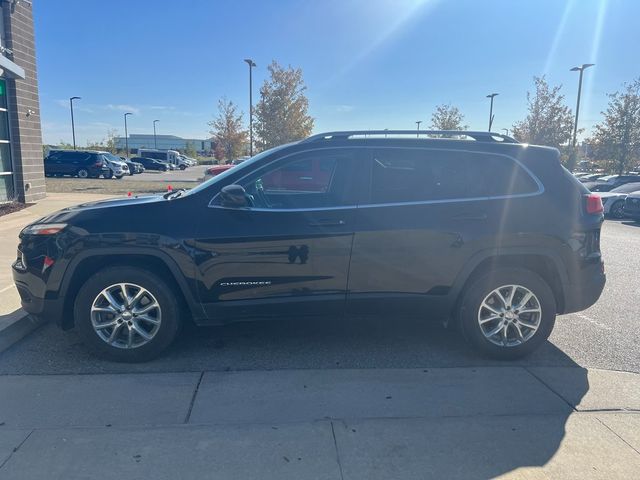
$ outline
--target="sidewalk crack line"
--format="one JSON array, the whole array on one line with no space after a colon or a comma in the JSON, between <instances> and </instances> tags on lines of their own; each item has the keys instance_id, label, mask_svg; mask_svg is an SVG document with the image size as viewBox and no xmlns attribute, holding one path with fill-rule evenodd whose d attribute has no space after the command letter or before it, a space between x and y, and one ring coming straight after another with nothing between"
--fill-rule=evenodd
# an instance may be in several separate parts
<instances>
[{"instance_id":1,"label":"sidewalk crack line","mask_svg":"<svg viewBox=\"0 0 640 480\"><path fill-rule=\"evenodd\" d=\"M190 423L189 422L197 395L199 390L200 385L202 381L203 377L205 373L203 370L200 374L199 378L194 390L187 413L184 422L184 424Z\"/></svg>"},{"instance_id":2,"label":"sidewalk crack line","mask_svg":"<svg viewBox=\"0 0 640 480\"><path fill-rule=\"evenodd\" d=\"M599 418L596 415L596 418L600 423L617 437L628 446L638 454L640 455L640 451L637 450L634 446L630 444L621 436L611 428Z\"/></svg>"},{"instance_id":3,"label":"sidewalk crack line","mask_svg":"<svg viewBox=\"0 0 640 480\"><path fill-rule=\"evenodd\" d=\"M35 430L36 429L32 429L22 441L14 448L6 459L0 465L0 469L2 469L12 457L22 446L30 437Z\"/></svg>"},{"instance_id":4,"label":"sidewalk crack line","mask_svg":"<svg viewBox=\"0 0 640 480\"><path fill-rule=\"evenodd\" d=\"M336 460L339 468L340 476L341 480L344 480L343 470L342 467L336 438L333 421L330 422L331 428L331 429L336 455Z\"/></svg>"},{"instance_id":5,"label":"sidewalk crack line","mask_svg":"<svg viewBox=\"0 0 640 480\"><path fill-rule=\"evenodd\" d=\"M578 409L574 406L566 399L549 385L545 382L528 368L525 366L521 367L526 371L533 377L536 379L544 386L559 398L571 408L574 412L578 412Z\"/></svg>"}]
</instances>

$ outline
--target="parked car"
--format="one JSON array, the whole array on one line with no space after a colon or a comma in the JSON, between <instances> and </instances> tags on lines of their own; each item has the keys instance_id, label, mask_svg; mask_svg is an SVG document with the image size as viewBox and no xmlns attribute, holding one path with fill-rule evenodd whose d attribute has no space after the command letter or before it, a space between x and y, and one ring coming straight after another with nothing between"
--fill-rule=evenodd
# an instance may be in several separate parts
<instances>
[{"instance_id":1,"label":"parked car","mask_svg":"<svg viewBox=\"0 0 640 480\"><path fill-rule=\"evenodd\" d=\"M103 157L107 166L109 167L110 171L104 178L110 178L114 177L117 179L121 179L125 175L129 175L129 169L126 163L119 157L109 152L103 151L98 152Z\"/></svg>"},{"instance_id":2,"label":"parked car","mask_svg":"<svg viewBox=\"0 0 640 480\"><path fill-rule=\"evenodd\" d=\"M129 160L141 164L144 168L148 170L163 171L169 171L170 169L169 165L161 161L149 158L141 157L133 157Z\"/></svg>"},{"instance_id":3,"label":"parked car","mask_svg":"<svg viewBox=\"0 0 640 480\"><path fill-rule=\"evenodd\" d=\"M635 182L640 182L640 175L631 175L611 175L600 177L597 181L584 183L585 185L591 192L605 192L624 184Z\"/></svg>"},{"instance_id":4,"label":"parked car","mask_svg":"<svg viewBox=\"0 0 640 480\"><path fill-rule=\"evenodd\" d=\"M139 174L144 172L145 168L144 167L141 163L130 161L132 160L126 160L125 162L129 170L129 175Z\"/></svg>"},{"instance_id":5,"label":"parked car","mask_svg":"<svg viewBox=\"0 0 640 480\"><path fill-rule=\"evenodd\" d=\"M635 182L633 183L627 183L615 188L608 192L600 192L597 194L601 197L604 209L604 214L613 218L620 219L624 218L625 214L624 213L625 200L628 194L638 191L640 191L640 182Z\"/></svg>"},{"instance_id":6,"label":"parked car","mask_svg":"<svg viewBox=\"0 0 640 480\"><path fill-rule=\"evenodd\" d=\"M629 194L628 194L625 200L624 211L625 217L635 220L636 222L640 222L640 192L634 192Z\"/></svg>"},{"instance_id":7,"label":"parked car","mask_svg":"<svg viewBox=\"0 0 640 480\"><path fill-rule=\"evenodd\" d=\"M587 173L578 177L579 179L582 183L591 182L595 182L604 175L601 174L603 173L594 173L596 174L591 173Z\"/></svg>"},{"instance_id":8,"label":"parked car","mask_svg":"<svg viewBox=\"0 0 640 480\"><path fill-rule=\"evenodd\" d=\"M106 176L111 172L102 156L98 152L86 151L62 150L50 150L49 154L44 160L44 170L46 176L60 176L65 175L76 176L80 178L97 178L102 175Z\"/></svg>"},{"instance_id":9,"label":"parked car","mask_svg":"<svg viewBox=\"0 0 640 480\"><path fill-rule=\"evenodd\" d=\"M181 154L180 157L180 159L184 161L187 165L188 166L195 166L198 164L197 160L194 159Z\"/></svg>"},{"instance_id":10,"label":"parked car","mask_svg":"<svg viewBox=\"0 0 640 480\"><path fill-rule=\"evenodd\" d=\"M417 137L412 131L329 132L265 151L188 191L181 189L161 195L114 199L67 208L23 229L12 273L26 311L56 321L63 329L75 328L87 346L104 357L121 361L146 361L158 355L177 337L181 323L191 319L198 325L218 325L235 321L290 317L302 323L307 316L364 315L411 316L459 328L473 347L491 357L510 359L527 355L547 340L557 315L584 310L597 301L606 283L599 241L603 215L602 202L561 166L557 149L519 144L508 137L480 132L454 132L458 139ZM289 174L299 175L293 190L288 189ZM453 132L432 132L443 137Z\"/></svg>"},{"instance_id":11,"label":"parked car","mask_svg":"<svg viewBox=\"0 0 640 480\"><path fill-rule=\"evenodd\" d=\"M162 161L172 166L172 169L179 169L184 170L189 166L188 162L183 159L181 154L174 150L141 149L139 149L137 154L141 157L151 158Z\"/></svg>"},{"instance_id":12,"label":"parked car","mask_svg":"<svg viewBox=\"0 0 640 480\"><path fill-rule=\"evenodd\" d=\"M206 169L204 179L207 180L220 174L228 170L234 166L233 164L223 164L221 165L215 165Z\"/></svg>"}]
</instances>

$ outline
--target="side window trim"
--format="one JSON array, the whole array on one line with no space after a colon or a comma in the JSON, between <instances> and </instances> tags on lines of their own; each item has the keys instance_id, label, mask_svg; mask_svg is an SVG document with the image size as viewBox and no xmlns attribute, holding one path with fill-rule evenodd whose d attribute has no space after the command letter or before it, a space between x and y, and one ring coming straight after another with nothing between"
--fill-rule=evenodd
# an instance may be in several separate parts
<instances>
[{"instance_id":1,"label":"side window trim","mask_svg":"<svg viewBox=\"0 0 640 480\"><path fill-rule=\"evenodd\" d=\"M541 195L545 191L544 186L535 174L521 162L514 157L506 154L464 149L448 149L424 147L413 147L379 146L371 150L368 159L368 163L369 167L367 171L368 177L366 199L358 204L358 208L369 208L410 205L420 205L450 203L472 202L516 198L524 198ZM535 183L538 188L536 191L527 193L503 195L497 195L477 197L428 200L401 202L377 203L370 203L371 195L371 191L373 184L373 163L375 160L375 150L411 150L434 151L457 152L504 157L512 161L521 168Z\"/></svg>"}]
</instances>

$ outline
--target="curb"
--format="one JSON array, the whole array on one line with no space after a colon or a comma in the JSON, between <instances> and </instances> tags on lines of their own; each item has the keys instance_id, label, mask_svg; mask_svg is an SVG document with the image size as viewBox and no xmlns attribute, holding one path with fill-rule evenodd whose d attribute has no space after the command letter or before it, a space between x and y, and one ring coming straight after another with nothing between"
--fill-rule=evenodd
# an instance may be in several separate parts
<instances>
[{"instance_id":1,"label":"curb","mask_svg":"<svg viewBox=\"0 0 640 480\"><path fill-rule=\"evenodd\" d=\"M16 343L45 322L36 317L30 315L21 308L9 314L0 315L0 352L2 352Z\"/></svg>"}]
</instances>

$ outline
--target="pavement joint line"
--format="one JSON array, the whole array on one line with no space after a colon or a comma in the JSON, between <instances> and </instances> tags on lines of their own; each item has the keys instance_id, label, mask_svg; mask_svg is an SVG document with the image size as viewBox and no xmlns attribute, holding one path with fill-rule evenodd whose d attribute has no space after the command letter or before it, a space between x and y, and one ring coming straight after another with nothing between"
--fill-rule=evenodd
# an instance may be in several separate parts
<instances>
[{"instance_id":1,"label":"pavement joint line","mask_svg":"<svg viewBox=\"0 0 640 480\"><path fill-rule=\"evenodd\" d=\"M5 287L1 289L0 288L0 293L2 293L11 289L15 288L15 285L13 284L10 285Z\"/></svg>"},{"instance_id":2,"label":"pavement joint line","mask_svg":"<svg viewBox=\"0 0 640 480\"><path fill-rule=\"evenodd\" d=\"M634 446L629 443L622 437L599 418L596 416L597 421L601 424L608 430L612 433L639 455L640 455L640 451L637 450Z\"/></svg>"},{"instance_id":3,"label":"pavement joint line","mask_svg":"<svg viewBox=\"0 0 640 480\"><path fill-rule=\"evenodd\" d=\"M15 447L13 449L7 457L0 465L0 469L2 469L8 462L12 457L22 446L29 438L35 431L37 429L31 429L24 439Z\"/></svg>"},{"instance_id":4,"label":"pavement joint line","mask_svg":"<svg viewBox=\"0 0 640 480\"><path fill-rule=\"evenodd\" d=\"M333 420L331 421L330 422L331 430L336 456L336 461L339 468L340 476L341 480L344 480L344 476L338 447L335 432Z\"/></svg>"},{"instance_id":5,"label":"pavement joint line","mask_svg":"<svg viewBox=\"0 0 640 480\"><path fill-rule=\"evenodd\" d=\"M194 390L185 419L183 423L185 424L189 423L189 422L195 402L199 389L201 383L203 379L205 372L201 371L198 381L194 389Z\"/></svg>"},{"instance_id":6,"label":"pavement joint line","mask_svg":"<svg viewBox=\"0 0 640 480\"><path fill-rule=\"evenodd\" d=\"M557 392L550 386L539 377L532 372L529 367L524 366L523 369L529 373L533 377L539 381L540 383L554 394L570 407L574 412L578 412L578 409L573 405L559 393Z\"/></svg>"}]
</instances>

